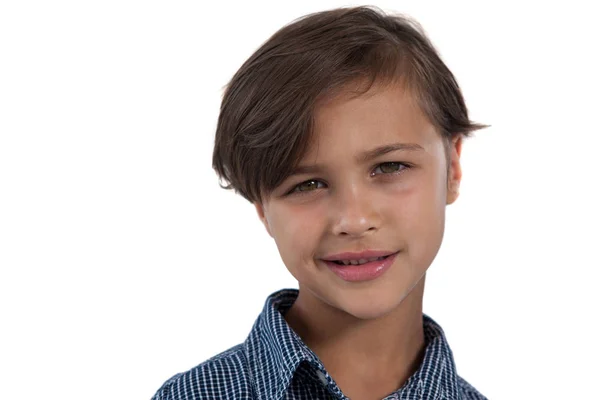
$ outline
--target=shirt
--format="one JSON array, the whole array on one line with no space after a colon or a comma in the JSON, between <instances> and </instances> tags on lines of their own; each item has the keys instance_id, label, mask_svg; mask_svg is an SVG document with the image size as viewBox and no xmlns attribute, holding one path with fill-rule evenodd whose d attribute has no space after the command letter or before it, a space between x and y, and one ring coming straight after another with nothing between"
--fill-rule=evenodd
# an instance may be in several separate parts
<instances>
[{"instance_id":1,"label":"shirt","mask_svg":"<svg viewBox=\"0 0 600 400\"><path fill-rule=\"evenodd\" d=\"M177 374L163 384L151 400L259 399L264 400L300 400L331 399L348 400L326 370L323 364L316 355L289 326L283 316L295 301L299 293L297 289L283 289L268 296L262 312L255 322L246 341L207 360L188 371ZM488 400L457 374L452 352L447 342L442 328L432 319L423 313L424 338L426 347L423 360L418 370L396 391L386 396L384 400Z\"/></svg>"}]
</instances>

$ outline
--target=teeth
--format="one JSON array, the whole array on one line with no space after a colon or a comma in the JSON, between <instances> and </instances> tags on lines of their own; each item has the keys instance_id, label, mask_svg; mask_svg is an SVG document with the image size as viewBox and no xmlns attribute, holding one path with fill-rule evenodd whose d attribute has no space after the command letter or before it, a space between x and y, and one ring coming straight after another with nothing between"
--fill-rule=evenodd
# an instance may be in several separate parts
<instances>
[{"instance_id":1,"label":"teeth","mask_svg":"<svg viewBox=\"0 0 600 400\"><path fill-rule=\"evenodd\" d=\"M364 263L375 261L382 260L386 257L373 257L373 258L354 260L341 260L340 262L344 265L359 265L366 264Z\"/></svg>"}]
</instances>

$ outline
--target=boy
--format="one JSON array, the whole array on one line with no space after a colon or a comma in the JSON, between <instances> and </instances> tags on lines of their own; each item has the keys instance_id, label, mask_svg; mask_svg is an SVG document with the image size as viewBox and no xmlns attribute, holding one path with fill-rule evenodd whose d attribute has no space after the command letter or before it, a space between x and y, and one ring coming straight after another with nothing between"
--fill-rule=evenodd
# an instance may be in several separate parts
<instances>
[{"instance_id":1,"label":"boy","mask_svg":"<svg viewBox=\"0 0 600 400\"><path fill-rule=\"evenodd\" d=\"M228 399L486 399L456 373L452 352L439 325L422 312L425 275L440 247L444 229L445 206L457 200L461 176L460 157L463 137L486 126L471 122L457 82L417 24L401 17L389 16L371 8L361 7L333 10L309 15L281 29L250 57L232 79L224 95L215 140L213 167L228 186L253 203L269 235L273 238L285 265L299 283L299 290L285 289L271 294L246 341L165 382L155 395L155 400Z\"/></svg>"}]
</instances>

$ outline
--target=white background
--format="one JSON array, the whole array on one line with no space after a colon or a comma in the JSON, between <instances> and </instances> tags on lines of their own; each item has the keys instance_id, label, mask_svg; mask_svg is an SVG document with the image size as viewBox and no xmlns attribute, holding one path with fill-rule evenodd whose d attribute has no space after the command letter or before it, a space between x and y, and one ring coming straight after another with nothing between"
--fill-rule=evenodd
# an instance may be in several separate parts
<instances>
[{"instance_id":1,"label":"white background","mask_svg":"<svg viewBox=\"0 0 600 400\"><path fill-rule=\"evenodd\" d=\"M247 57L281 26L307 13L350 4L337 1L270 2L88 1L14 1L0 4L0 398L9 399L148 399L166 379L244 340L270 292L295 285L249 202L220 188L211 166L213 140L223 87ZM448 208L446 239L427 277L424 311L441 324L453 349L459 373L490 399L555 399L596 398L599 354L598 308L600 169L597 162L599 135L598 23L590 2L480 2L378 1L383 10L403 12L419 20L461 85L473 120L493 126L478 133L462 147L464 175L460 200Z\"/></svg>"}]
</instances>

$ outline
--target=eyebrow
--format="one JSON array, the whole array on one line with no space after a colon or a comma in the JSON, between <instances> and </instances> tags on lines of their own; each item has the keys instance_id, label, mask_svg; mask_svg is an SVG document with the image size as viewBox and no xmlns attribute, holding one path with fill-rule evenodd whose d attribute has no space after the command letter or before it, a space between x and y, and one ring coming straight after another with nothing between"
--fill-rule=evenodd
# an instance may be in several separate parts
<instances>
[{"instance_id":1,"label":"eyebrow","mask_svg":"<svg viewBox=\"0 0 600 400\"><path fill-rule=\"evenodd\" d=\"M366 163L381 156L391 152L400 151L415 152L424 151L424 149L421 145L414 143L393 143L373 148L375 149L368 150L357 155L355 159L358 163ZM323 168L317 164L315 165L298 166L291 172L290 176L320 172Z\"/></svg>"},{"instance_id":2,"label":"eyebrow","mask_svg":"<svg viewBox=\"0 0 600 400\"><path fill-rule=\"evenodd\" d=\"M356 161L361 163L365 163L385 154L396 151L404 151L413 152L424 151L424 149L421 145L414 143L394 143L392 144L384 145L368 151L362 153L357 156Z\"/></svg>"}]
</instances>

